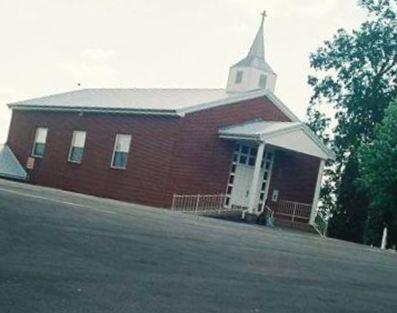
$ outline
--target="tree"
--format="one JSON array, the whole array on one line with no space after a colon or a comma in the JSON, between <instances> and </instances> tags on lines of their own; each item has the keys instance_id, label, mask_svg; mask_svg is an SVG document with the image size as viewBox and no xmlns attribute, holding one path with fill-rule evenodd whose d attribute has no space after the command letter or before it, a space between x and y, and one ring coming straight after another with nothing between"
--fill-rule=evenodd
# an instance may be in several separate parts
<instances>
[{"instance_id":1,"label":"tree","mask_svg":"<svg viewBox=\"0 0 397 313\"><path fill-rule=\"evenodd\" d=\"M333 179L333 174L332 167L333 163L331 160L327 160L324 172L324 179L320 193L320 201L318 209L318 214L323 218L327 218L334 209L335 200L333 196L335 192L334 188ZM331 143L331 140L329 131L331 119L323 113L316 109L315 105L311 104L308 108L306 113L307 117L307 125L316 135L319 138L324 142L324 144L330 147Z\"/></svg>"},{"instance_id":2,"label":"tree","mask_svg":"<svg viewBox=\"0 0 397 313\"><path fill-rule=\"evenodd\" d=\"M366 234L365 239L368 244L374 244L379 245L381 240L383 227L388 227L391 234L395 236L397 225L397 99L387 110L383 121L376 130L375 135L375 140L369 145L362 146L359 152L360 168L360 177L357 182L363 190L370 195L370 208L366 230ZM392 236L389 241L397 245L397 239Z\"/></svg>"},{"instance_id":3,"label":"tree","mask_svg":"<svg viewBox=\"0 0 397 313\"><path fill-rule=\"evenodd\" d=\"M363 235L367 218L368 200L364 193L358 189L355 183L356 179L359 175L359 164L355 155L353 155L347 160L338 190L338 202L333 217L330 221L328 235L332 237L336 237L355 242L361 243L363 240Z\"/></svg>"},{"instance_id":4,"label":"tree","mask_svg":"<svg viewBox=\"0 0 397 313\"><path fill-rule=\"evenodd\" d=\"M332 106L335 111L336 126L332 132L332 137L328 139L336 154L336 160L328 169L328 184L322 193L323 199L335 199L334 203L329 204L328 210L332 212L329 231L332 236L348 240L359 241L363 236L369 201L365 192L358 188L355 182L359 174L358 151L361 145L370 144L374 139L375 126L382 121L385 110L397 93L397 0L361 0L358 4L368 11L368 20L361 25L359 29L350 33L342 29L338 30L332 39L310 56L310 64L317 72L317 76L309 76L309 83L312 87L314 92L308 112L309 125L316 131L325 132L322 128L326 122L327 117L321 113L321 106L325 103ZM345 232L346 227L353 231Z\"/></svg>"}]
</instances>

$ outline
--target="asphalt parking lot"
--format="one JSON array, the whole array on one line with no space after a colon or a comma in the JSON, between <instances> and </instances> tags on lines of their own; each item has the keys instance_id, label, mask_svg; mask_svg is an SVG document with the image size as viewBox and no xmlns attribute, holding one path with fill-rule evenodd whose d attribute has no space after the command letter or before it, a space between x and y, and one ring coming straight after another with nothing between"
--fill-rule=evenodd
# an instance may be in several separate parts
<instances>
[{"instance_id":1,"label":"asphalt parking lot","mask_svg":"<svg viewBox=\"0 0 397 313\"><path fill-rule=\"evenodd\" d=\"M207 218L202 218L62 192L12 183L0 180L0 312L229 312L397 312L397 254L390 252L335 240L324 240L317 236Z\"/></svg>"}]
</instances>

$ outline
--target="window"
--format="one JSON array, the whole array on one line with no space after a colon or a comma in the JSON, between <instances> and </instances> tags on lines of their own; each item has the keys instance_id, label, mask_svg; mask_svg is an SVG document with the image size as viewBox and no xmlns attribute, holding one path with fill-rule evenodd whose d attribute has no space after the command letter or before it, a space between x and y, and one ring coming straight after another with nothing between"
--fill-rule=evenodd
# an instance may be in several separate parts
<instances>
[{"instance_id":1,"label":"window","mask_svg":"<svg viewBox=\"0 0 397 313\"><path fill-rule=\"evenodd\" d=\"M243 71L237 71L236 75L235 84L240 84L242 82L243 78Z\"/></svg>"},{"instance_id":2,"label":"window","mask_svg":"<svg viewBox=\"0 0 397 313\"><path fill-rule=\"evenodd\" d=\"M234 182L234 177L232 174L229 179L229 184L233 184Z\"/></svg>"},{"instance_id":3,"label":"window","mask_svg":"<svg viewBox=\"0 0 397 313\"><path fill-rule=\"evenodd\" d=\"M74 131L73 134L71 145L69 153L69 162L76 163L81 163L83 156L85 144L86 136L86 132L84 131Z\"/></svg>"},{"instance_id":4,"label":"window","mask_svg":"<svg viewBox=\"0 0 397 313\"><path fill-rule=\"evenodd\" d=\"M258 152L257 148L252 147L251 149L250 147L250 155L248 163L248 165L253 166L255 166L257 154Z\"/></svg>"},{"instance_id":5,"label":"window","mask_svg":"<svg viewBox=\"0 0 397 313\"><path fill-rule=\"evenodd\" d=\"M47 128L37 128L36 131L35 135L35 139L32 152L32 156L36 157L40 157L40 158L44 156L46 142L48 130Z\"/></svg>"},{"instance_id":6,"label":"window","mask_svg":"<svg viewBox=\"0 0 397 313\"><path fill-rule=\"evenodd\" d=\"M260 76L259 83L259 87L262 88L266 88L267 83L267 79L266 75L262 74Z\"/></svg>"},{"instance_id":7,"label":"window","mask_svg":"<svg viewBox=\"0 0 397 313\"><path fill-rule=\"evenodd\" d=\"M113 168L120 169L126 169L127 165L128 156L130 148L131 136L129 135L124 135L118 134L116 136L113 155L111 167Z\"/></svg>"},{"instance_id":8,"label":"window","mask_svg":"<svg viewBox=\"0 0 397 313\"><path fill-rule=\"evenodd\" d=\"M251 148L250 151L250 155L256 157L258 152L258 149L256 148Z\"/></svg>"},{"instance_id":9,"label":"window","mask_svg":"<svg viewBox=\"0 0 397 313\"><path fill-rule=\"evenodd\" d=\"M241 153L244 154L248 154L249 150L249 147L247 146L242 146L242 148Z\"/></svg>"},{"instance_id":10,"label":"window","mask_svg":"<svg viewBox=\"0 0 397 313\"><path fill-rule=\"evenodd\" d=\"M256 160L256 158L254 157L250 157L249 160L248 165L253 166L255 166Z\"/></svg>"},{"instance_id":11,"label":"window","mask_svg":"<svg viewBox=\"0 0 397 313\"><path fill-rule=\"evenodd\" d=\"M241 155L240 158L240 164L246 164L247 162L247 156L243 155Z\"/></svg>"}]
</instances>

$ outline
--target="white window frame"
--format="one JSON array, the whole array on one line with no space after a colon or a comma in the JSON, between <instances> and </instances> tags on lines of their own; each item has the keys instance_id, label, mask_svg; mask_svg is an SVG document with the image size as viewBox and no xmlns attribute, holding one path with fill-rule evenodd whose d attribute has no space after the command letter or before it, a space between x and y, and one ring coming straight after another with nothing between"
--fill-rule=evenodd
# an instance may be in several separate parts
<instances>
[{"instance_id":1,"label":"white window frame","mask_svg":"<svg viewBox=\"0 0 397 313\"><path fill-rule=\"evenodd\" d=\"M82 130L77 130L73 132L72 138L69 150L68 158L68 162L76 164L80 164L82 163L82 159L81 161L76 161L71 159L73 146L74 147L78 147L74 145L76 144L75 143L77 134L84 134L84 139L83 146L77 148L83 148L83 152L84 154L86 140L87 134L87 132Z\"/></svg>"},{"instance_id":2,"label":"white window frame","mask_svg":"<svg viewBox=\"0 0 397 313\"><path fill-rule=\"evenodd\" d=\"M112 169L125 170L127 169L128 162L128 158L131 148L131 146L132 136L128 134L116 134L114 142L113 152L112 154L111 167ZM121 137L129 137L129 140L128 151L123 153L127 153L127 161L125 166L117 166L113 165L114 163L115 155L117 151L116 152L116 148L119 138Z\"/></svg>"},{"instance_id":3,"label":"white window frame","mask_svg":"<svg viewBox=\"0 0 397 313\"><path fill-rule=\"evenodd\" d=\"M31 154L33 157L38 158L43 158L45 153L45 146L47 145L48 129L49 128L43 127L37 127L35 131L35 135L32 149ZM44 144L44 151L43 155L39 155L35 154L35 150L36 146L37 143ZM38 137L40 129L45 131L45 137L44 142L38 142Z\"/></svg>"}]
</instances>

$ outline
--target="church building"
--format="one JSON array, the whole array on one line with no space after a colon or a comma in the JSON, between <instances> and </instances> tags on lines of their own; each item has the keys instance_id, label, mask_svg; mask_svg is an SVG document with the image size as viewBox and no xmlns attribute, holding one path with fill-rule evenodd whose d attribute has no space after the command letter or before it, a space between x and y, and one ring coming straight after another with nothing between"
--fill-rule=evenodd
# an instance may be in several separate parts
<instances>
[{"instance_id":1,"label":"church building","mask_svg":"<svg viewBox=\"0 0 397 313\"><path fill-rule=\"evenodd\" d=\"M202 210L214 208L240 211L243 217L255 217L268 210L302 223L313 223L318 202L322 174L326 160L335 156L274 93L277 75L265 59L263 14L261 24L247 56L230 68L226 89L83 89L7 104L13 113L6 147L0 147L0 176L28 181L29 183L167 209L187 209Z\"/></svg>"}]
</instances>

